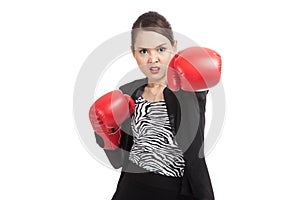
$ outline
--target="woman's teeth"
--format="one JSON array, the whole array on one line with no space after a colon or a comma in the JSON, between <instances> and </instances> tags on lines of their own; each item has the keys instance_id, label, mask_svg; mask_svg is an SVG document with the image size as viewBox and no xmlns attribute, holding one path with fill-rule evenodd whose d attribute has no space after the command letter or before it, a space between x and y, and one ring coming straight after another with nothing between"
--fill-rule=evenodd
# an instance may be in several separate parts
<instances>
[{"instance_id":1,"label":"woman's teeth","mask_svg":"<svg viewBox=\"0 0 300 200\"><path fill-rule=\"evenodd\" d=\"M153 71L157 71L161 68L157 67L151 67L150 70Z\"/></svg>"}]
</instances>

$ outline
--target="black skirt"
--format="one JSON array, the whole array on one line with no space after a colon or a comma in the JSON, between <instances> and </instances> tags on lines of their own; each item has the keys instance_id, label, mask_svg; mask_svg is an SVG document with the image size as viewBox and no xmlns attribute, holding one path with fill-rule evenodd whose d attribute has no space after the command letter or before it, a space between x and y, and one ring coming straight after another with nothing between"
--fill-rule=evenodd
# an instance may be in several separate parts
<instances>
[{"instance_id":1,"label":"black skirt","mask_svg":"<svg viewBox=\"0 0 300 200\"><path fill-rule=\"evenodd\" d=\"M112 199L113 200L193 200L195 199L190 197L179 195L179 193L181 186L181 178L175 177L170 177L150 172L144 173L134 173L124 172L120 179L117 189Z\"/></svg>"}]
</instances>

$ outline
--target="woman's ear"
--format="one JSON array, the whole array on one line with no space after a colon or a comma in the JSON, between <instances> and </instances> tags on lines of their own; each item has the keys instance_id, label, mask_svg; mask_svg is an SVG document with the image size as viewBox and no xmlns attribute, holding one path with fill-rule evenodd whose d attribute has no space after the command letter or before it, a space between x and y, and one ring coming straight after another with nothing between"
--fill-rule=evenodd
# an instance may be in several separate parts
<instances>
[{"instance_id":1,"label":"woman's ear","mask_svg":"<svg viewBox=\"0 0 300 200\"><path fill-rule=\"evenodd\" d=\"M173 52L176 53L177 51L177 43L178 43L176 39L174 42L173 48Z\"/></svg>"}]
</instances>

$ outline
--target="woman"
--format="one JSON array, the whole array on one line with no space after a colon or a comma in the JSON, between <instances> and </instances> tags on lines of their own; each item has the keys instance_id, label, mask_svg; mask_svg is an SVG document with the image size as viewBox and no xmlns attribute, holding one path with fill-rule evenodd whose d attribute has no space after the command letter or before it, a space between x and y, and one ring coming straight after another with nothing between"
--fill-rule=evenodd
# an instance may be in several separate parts
<instances>
[{"instance_id":1,"label":"woman","mask_svg":"<svg viewBox=\"0 0 300 200\"><path fill-rule=\"evenodd\" d=\"M163 16L156 12L147 12L138 17L132 28L132 53L140 69L146 77L121 86L120 90L105 95L92 106L90 112L90 117L95 133L97 143L103 148L111 163L116 168L123 168L113 200L133 200L137 199L174 200L180 199L185 200L210 200L214 199L213 191L205 161L203 150L206 98L207 90L196 92L193 87L199 82L190 85L183 81L179 84L179 74L175 76L170 67L177 49L177 43L174 39L170 24ZM193 79L191 76L184 79ZM178 88L173 91L169 88ZM121 123L121 128L117 127Z\"/></svg>"}]
</instances>

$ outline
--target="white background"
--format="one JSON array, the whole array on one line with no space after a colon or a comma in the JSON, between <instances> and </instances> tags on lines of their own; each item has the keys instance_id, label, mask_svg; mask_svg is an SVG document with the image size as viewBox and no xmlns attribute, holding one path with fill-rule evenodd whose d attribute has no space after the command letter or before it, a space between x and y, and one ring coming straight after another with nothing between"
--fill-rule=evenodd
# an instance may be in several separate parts
<instances>
[{"instance_id":1,"label":"white background","mask_svg":"<svg viewBox=\"0 0 300 200\"><path fill-rule=\"evenodd\" d=\"M206 158L215 192L216 199L250 199L299 199L300 166L299 161L299 100L299 49L299 8L296 0L216 1L134 1L13 1L1 1L0 6L1 35L0 42L0 78L1 96L0 113L1 121L0 152L1 156L0 173L0 199L102 199L110 199L114 192L119 176L117 172L101 164L90 155L80 140L73 117L73 92L76 79L82 65L91 52L103 42L115 35L130 30L134 20L142 13L151 10L159 11L171 22L174 31L187 35L201 45L217 50L223 58L223 68L222 79L226 95L226 118L221 138L213 150Z\"/></svg>"}]
</instances>

